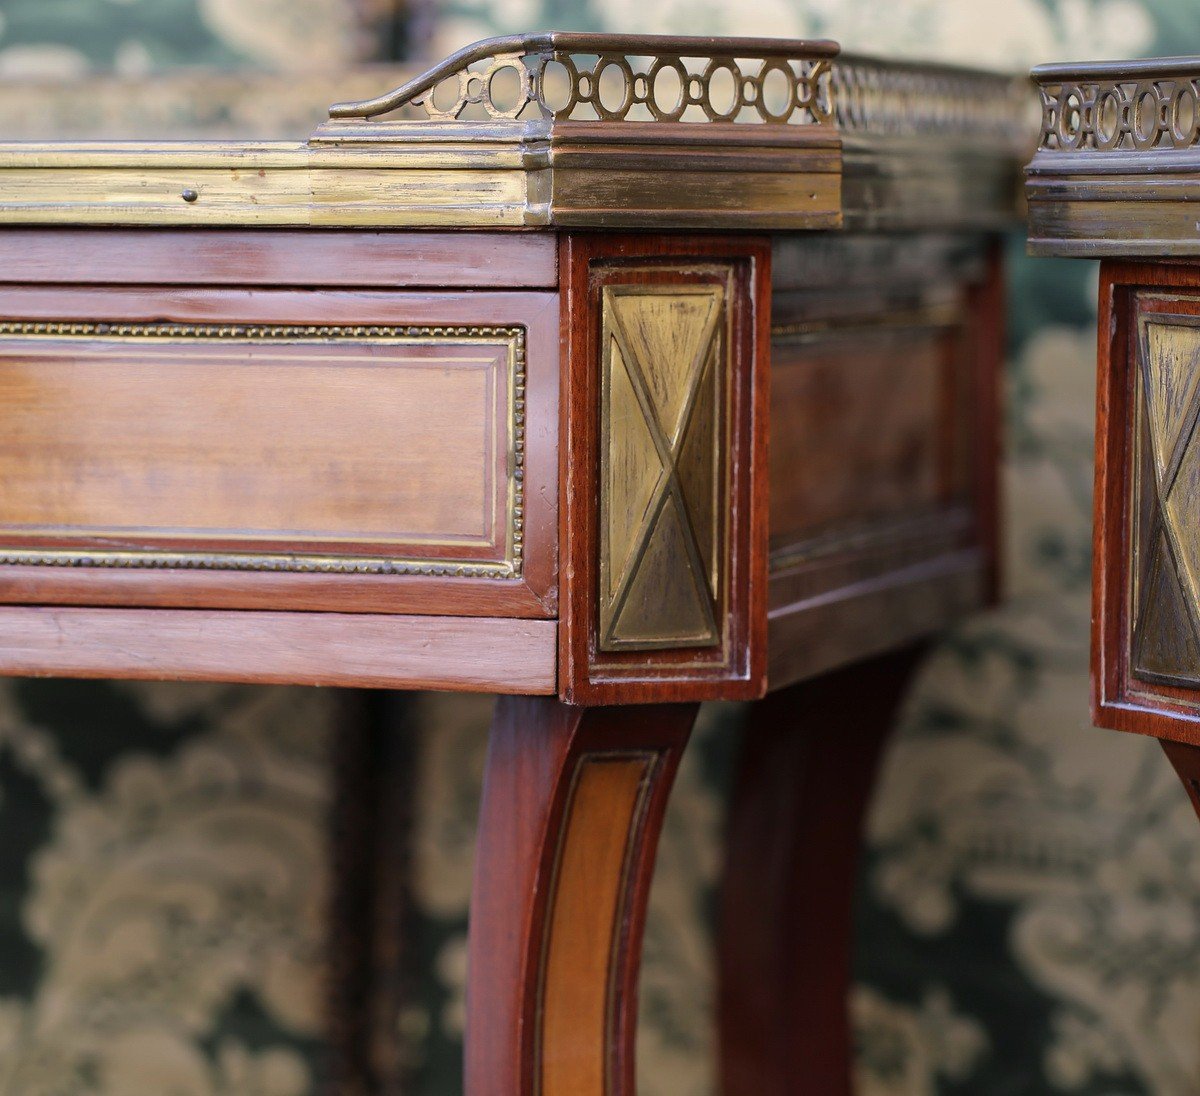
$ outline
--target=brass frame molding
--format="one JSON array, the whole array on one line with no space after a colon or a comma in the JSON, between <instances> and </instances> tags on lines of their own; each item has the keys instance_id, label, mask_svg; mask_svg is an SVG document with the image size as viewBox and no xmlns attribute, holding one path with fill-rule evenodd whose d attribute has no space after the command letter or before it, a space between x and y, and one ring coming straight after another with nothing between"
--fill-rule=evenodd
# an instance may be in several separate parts
<instances>
[{"instance_id":1,"label":"brass frame molding","mask_svg":"<svg viewBox=\"0 0 1200 1096\"><path fill-rule=\"evenodd\" d=\"M852 225L991 227L1014 217L1013 176L1033 126L1023 113L1027 97L1009 76L946 67L839 57L836 43L825 41L552 33L487 39L457 52L407 84L372 99L336 105L306 143L0 143L0 223L433 227L634 227L779 230L832 229Z\"/></svg>"},{"instance_id":2,"label":"brass frame molding","mask_svg":"<svg viewBox=\"0 0 1200 1096\"><path fill-rule=\"evenodd\" d=\"M354 346L375 343L415 346L476 344L503 349L504 363L496 392L497 408L507 426L496 431L495 452L484 454L489 462L506 464L508 473L494 488L503 496L503 509L494 504L497 560L463 555L461 540L425 539L419 543L445 551L428 557L378 554L375 539L337 533L304 536L266 529L236 538L262 542L287 541L282 551L262 547L230 550L228 534L201 528L191 530L32 528L0 524L0 565L27 565L47 567L235 571L318 574L412 575L509 580L521 579L524 553L524 511L526 332L523 326L413 326L38 322L0 321L0 346L8 339L78 340L93 345L137 341L164 344L202 341L291 346L344 341ZM348 546L344 553L304 547L310 540ZM182 538L189 542L187 548L157 548L154 543ZM414 538L397 533L397 542L412 544Z\"/></svg>"},{"instance_id":3,"label":"brass frame molding","mask_svg":"<svg viewBox=\"0 0 1200 1096\"><path fill-rule=\"evenodd\" d=\"M1039 146L1027 169L1030 250L1033 254L1088 256L1163 256L1200 254L1200 226L1194 209L1200 190L1200 56L1084 64L1049 64L1034 69L1042 111Z\"/></svg>"}]
</instances>

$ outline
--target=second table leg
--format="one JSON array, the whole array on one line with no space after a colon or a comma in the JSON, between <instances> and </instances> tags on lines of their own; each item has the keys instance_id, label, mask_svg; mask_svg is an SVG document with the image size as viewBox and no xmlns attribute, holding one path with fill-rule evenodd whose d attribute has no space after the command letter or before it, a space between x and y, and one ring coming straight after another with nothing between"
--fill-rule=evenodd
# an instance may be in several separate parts
<instances>
[{"instance_id":1,"label":"second table leg","mask_svg":"<svg viewBox=\"0 0 1200 1096\"><path fill-rule=\"evenodd\" d=\"M773 693L750 707L728 832L718 956L722 1096L850 1096L852 1042L848 1008L852 955L852 914L863 819L883 747L924 649L919 647L873 659Z\"/></svg>"}]
</instances>

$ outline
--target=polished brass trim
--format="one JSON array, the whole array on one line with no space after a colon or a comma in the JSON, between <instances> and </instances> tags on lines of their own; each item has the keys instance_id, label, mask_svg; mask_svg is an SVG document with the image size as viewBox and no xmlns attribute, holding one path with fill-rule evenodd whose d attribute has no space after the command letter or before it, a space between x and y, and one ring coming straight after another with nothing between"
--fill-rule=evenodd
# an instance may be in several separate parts
<instances>
[{"instance_id":1,"label":"polished brass trim","mask_svg":"<svg viewBox=\"0 0 1200 1096\"><path fill-rule=\"evenodd\" d=\"M383 340L403 343L466 342L506 343L509 362L507 392L509 410L507 441L509 459L508 514L505 561L490 562L299 553L247 553L188 551L109 551L101 549L16 549L0 546L0 565L254 571L276 572L445 576L520 579L524 549L524 508L526 333L524 326L420 325L310 325L0 321L0 338L90 338L176 341L190 339L293 342L315 339Z\"/></svg>"},{"instance_id":2,"label":"polished brass trim","mask_svg":"<svg viewBox=\"0 0 1200 1096\"><path fill-rule=\"evenodd\" d=\"M1131 677L1148 682L1194 689L1200 682L1200 535L1190 505L1176 503L1177 491L1194 493L1200 465L1200 386L1196 372L1196 349L1200 344L1200 317L1178 313L1138 311L1133 409L1134 419L1129 515L1130 564L1128 578L1130 603L1126 639ZM1164 357L1155 357L1151 328L1158 328L1159 349L1168 351ZM1164 295L1142 294L1138 302L1172 300ZM1141 580L1139 563L1147 568L1145 585ZM1147 448L1150 455L1149 467L1144 466Z\"/></svg>"}]
</instances>

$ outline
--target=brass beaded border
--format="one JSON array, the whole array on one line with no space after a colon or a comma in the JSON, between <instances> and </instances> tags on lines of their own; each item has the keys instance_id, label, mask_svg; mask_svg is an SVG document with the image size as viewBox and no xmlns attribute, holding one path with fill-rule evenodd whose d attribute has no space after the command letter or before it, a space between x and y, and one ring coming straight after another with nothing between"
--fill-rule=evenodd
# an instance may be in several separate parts
<instances>
[{"instance_id":1,"label":"brass beaded border","mask_svg":"<svg viewBox=\"0 0 1200 1096\"><path fill-rule=\"evenodd\" d=\"M319 338L429 339L450 341L504 339L509 346L510 443L513 469L509 487L508 560L496 564L380 557L356 557L309 554L272 554L187 552L0 549L0 565L21 565L131 569L227 570L260 572L407 575L513 580L521 577L523 559L526 350L526 329L522 326L308 325L34 322L0 321L0 336L197 339L300 340Z\"/></svg>"}]
</instances>

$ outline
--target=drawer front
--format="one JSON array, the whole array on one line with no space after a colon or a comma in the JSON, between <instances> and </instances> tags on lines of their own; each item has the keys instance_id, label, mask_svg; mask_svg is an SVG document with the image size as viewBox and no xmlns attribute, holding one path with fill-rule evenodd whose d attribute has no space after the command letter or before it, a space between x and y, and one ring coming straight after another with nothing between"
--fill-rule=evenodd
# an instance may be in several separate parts
<instances>
[{"instance_id":1,"label":"drawer front","mask_svg":"<svg viewBox=\"0 0 1200 1096\"><path fill-rule=\"evenodd\" d=\"M553 544L541 537L532 548L535 584L529 583L526 498L530 470L541 493L552 478L555 393L550 379L549 294L496 294L427 300L378 293L370 302L342 294L213 292L153 307L130 293L102 294L108 319L96 299L63 296L60 310L73 316L0 319L0 483L0 581L7 600L36 599L57 590L50 600L259 606L282 596L282 607L478 613L497 600L526 615L548 611L535 580L553 569ZM53 309L46 293L36 296L38 311ZM531 454L526 415L537 419ZM537 513L539 534L554 525ZM539 376L530 393L530 357ZM470 590L486 585L483 603ZM170 319L142 319L156 310ZM353 605L343 602L354 582Z\"/></svg>"}]
</instances>

